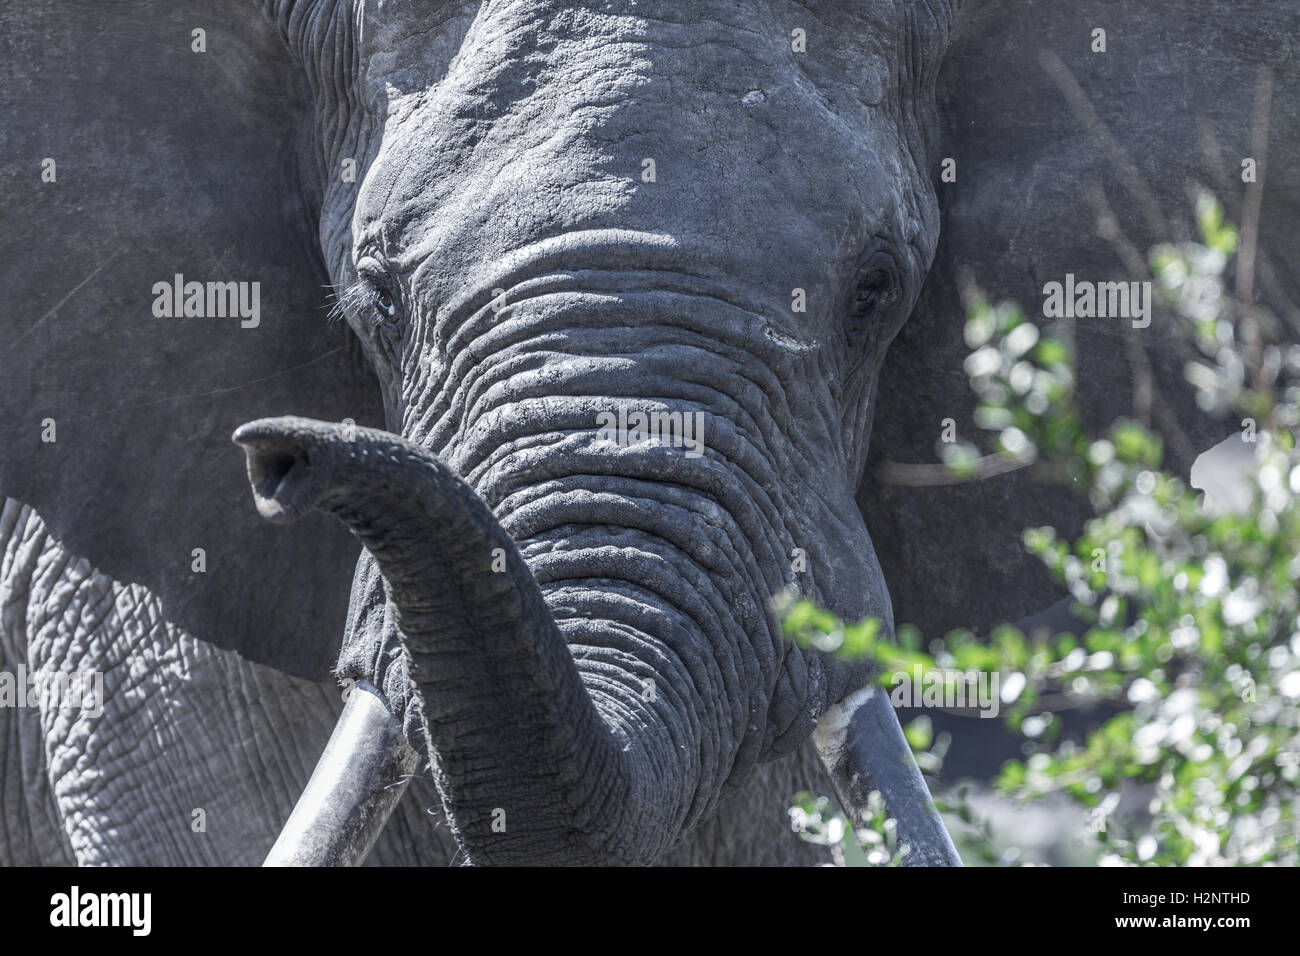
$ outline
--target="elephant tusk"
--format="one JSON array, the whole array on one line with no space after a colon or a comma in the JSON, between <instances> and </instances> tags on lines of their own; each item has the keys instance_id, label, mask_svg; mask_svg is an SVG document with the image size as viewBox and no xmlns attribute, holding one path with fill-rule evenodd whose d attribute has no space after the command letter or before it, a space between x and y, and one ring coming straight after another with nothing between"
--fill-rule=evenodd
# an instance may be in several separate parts
<instances>
[{"instance_id":1,"label":"elephant tusk","mask_svg":"<svg viewBox=\"0 0 1300 956\"><path fill-rule=\"evenodd\" d=\"M294 810L264 862L263 866L355 866L363 862L403 793L418 760L380 693L366 682L356 682L319 761Z\"/></svg>"},{"instance_id":2,"label":"elephant tusk","mask_svg":"<svg viewBox=\"0 0 1300 956\"><path fill-rule=\"evenodd\" d=\"M902 864L912 866L962 866L961 860L935 806L887 695L868 685L831 707L821 718L813 736L819 755L831 776L842 805L849 811L853 824L860 825L866 811L868 794L875 789L883 796L888 814L897 821L899 842L911 848Z\"/></svg>"}]
</instances>

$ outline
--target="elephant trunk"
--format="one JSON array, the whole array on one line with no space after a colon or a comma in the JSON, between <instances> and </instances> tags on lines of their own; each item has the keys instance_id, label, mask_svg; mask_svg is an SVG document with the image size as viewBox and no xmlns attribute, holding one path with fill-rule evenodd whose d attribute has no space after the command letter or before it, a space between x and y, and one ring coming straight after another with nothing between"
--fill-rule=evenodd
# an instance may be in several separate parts
<instances>
[{"instance_id":1,"label":"elephant trunk","mask_svg":"<svg viewBox=\"0 0 1300 956\"><path fill-rule=\"evenodd\" d=\"M245 448L257 505L264 517L285 521L314 508L339 517L359 536L381 570L393 627L409 658L409 675L450 825L470 863L650 863L716 804L729 773L751 766L769 720L758 697L743 692L766 684L752 655L725 652L753 641L741 621L760 632L761 608L726 610L698 597L686 612L672 605L662 593L704 583L680 579L687 558L670 542L633 527L652 503L614 494L610 484L576 493L589 522L602 522L599 541L580 541L533 560L547 581L550 602L512 537L481 498L447 466L416 445L390 434L291 417L250 422L234 436ZM554 486L510 516L514 524L555 523L574 502ZM769 639L763 670L770 674L780 649ZM679 509L692 506L686 491L668 491ZM727 565L726 555L695 555L698 559ZM696 496L697 517L709 518L703 496ZM729 577L738 581L746 573L742 561ZM565 565L577 550L583 567ZM565 578L583 581L566 593Z\"/></svg>"}]
</instances>

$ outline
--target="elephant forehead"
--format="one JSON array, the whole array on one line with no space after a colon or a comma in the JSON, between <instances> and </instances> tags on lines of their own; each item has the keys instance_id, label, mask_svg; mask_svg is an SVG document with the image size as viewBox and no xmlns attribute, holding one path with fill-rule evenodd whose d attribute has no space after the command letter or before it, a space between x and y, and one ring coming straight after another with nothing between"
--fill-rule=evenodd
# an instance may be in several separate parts
<instances>
[{"instance_id":1,"label":"elephant forehead","mask_svg":"<svg viewBox=\"0 0 1300 956\"><path fill-rule=\"evenodd\" d=\"M442 79L453 58L468 51L490 50L508 70L527 57L547 58L575 53L585 56L610 43L667 43L699 54L710 43L807 54L806 65L824 75L837 88L861 83L879 94L883 79L872 71L891 72L887 64L907 53L905 67L921 66L941 53L951 17L952 0L877 0L868 4L833 0L695 0L687 5L673 0L526 0L486 3L472 0L372 0L362 6L359 35L360 57L372 98L423 91ZM322 14L330 11L331 3L320 4Z\"/></svg>"},{"instance_id":2,"label":"elephant forehead","mask_svg":"<svg viewBox=\"0 0 1300 956\"><path fill-rule=\"evenodd\" d=\"M910 196L922 179L908 135L914 125L877 102L900 72L885 66L889 51L905 42L885 21L895 6L874 3L871 17L844 4L746 4L749 25L734 4L692 6L689 21L654 19L645 4L539 4L501 4L477 11L442 79L388 106L382 144L358 197L353 227L357 246L382 245L404 270L432 257L463 276L467 254L480 259L506 255L526 240L580 230L627 228L727 245L737 261L723 267L742 276L748 264L788 296L793 288L819 284L821 267L851 258L874 233L907 242L906 225L918 221ZM812 53L792 41L791 34L812 32L819 44ZM385 75L389 96L397 92L396 72ZM381 59L395 71L398 65L390 53Z\"/></svg>"}]
</instances>

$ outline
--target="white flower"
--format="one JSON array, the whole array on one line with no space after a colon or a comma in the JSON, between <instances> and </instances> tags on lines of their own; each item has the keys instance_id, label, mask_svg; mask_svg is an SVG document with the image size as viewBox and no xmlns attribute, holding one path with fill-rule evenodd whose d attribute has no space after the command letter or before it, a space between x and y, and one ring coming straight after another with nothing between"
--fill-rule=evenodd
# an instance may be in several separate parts
<instances>
[{"instance_id":1,"label":"white flower","mask_svg":"<svg viewBox=\"0 0 1300 956\"><path fill-rule=\"evenodd\" d=\"M1146 678L1139 678L1133 682L1128 691L1128 699L1133 704L1152 702L1160 697L1159 691L1155 684Z\"/></svg>"},{"instance_id":2,"label":"white flower","mask_svg":"<svg viewBox=\"0 0 1300 956\"><path fill-rule=\"evenodd\" d=\"M1003 703L1010 704L1017 700L1026 685L1026 679L1024 674L1020 672L1012 672L1002 683L1000 697ZM1300 676L1299 671L1296 676Z\"/></svg>"}]
</instances>

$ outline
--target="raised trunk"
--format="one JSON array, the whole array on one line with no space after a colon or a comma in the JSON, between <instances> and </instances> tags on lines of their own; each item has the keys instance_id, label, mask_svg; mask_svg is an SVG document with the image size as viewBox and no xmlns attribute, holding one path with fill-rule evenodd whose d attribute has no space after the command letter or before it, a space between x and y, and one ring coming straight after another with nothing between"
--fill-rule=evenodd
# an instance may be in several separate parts
<instances>
[{"instance_id":1,"label":"raised trunk","mask_svg":"<svg viewBox=\"0 0 1300 956\"><path fill-rule=\"evenodd\" d=\"M397 633L410 658L409 669L448 819L470 862L645 863L653 861L690 826L712 810L731 772L751 765L768 719L742 689L760 684L760 676L720 672L743 663L713 659L710 649L746 644L752 636L734 633L738 619L718 617L718 608L693 607L716 633L703 635L689 616L661 604L653 591L678 584L671 545L634 529L601 528L595 566L586 563L584 577L610 575L602 589L583 588L561 627L514 541L480 497L444 464L415 445L386 433L359 429L353 438L340 427L301 419L277 419L247 424L235 436L247 448L259 509L269 518L286 519L313 507L336 515L358 535L379 564ZM594 495L586 504L596 511L621 507L613 495Z\"/></svg>"}]
</instances>

